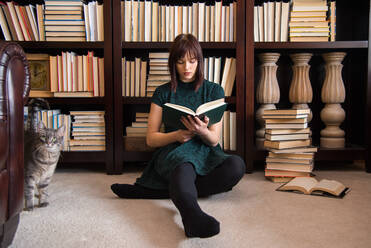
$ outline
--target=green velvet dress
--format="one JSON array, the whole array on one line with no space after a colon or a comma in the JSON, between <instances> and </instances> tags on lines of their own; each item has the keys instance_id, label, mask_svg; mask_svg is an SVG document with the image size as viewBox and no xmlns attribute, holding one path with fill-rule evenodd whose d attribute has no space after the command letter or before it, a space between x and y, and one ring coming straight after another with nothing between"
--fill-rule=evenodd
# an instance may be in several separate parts
<instances>
[{"instance_id":1,"label":"green velvet dress","mask_svg":"<svg viewBox=\"0 0 371 248\"><path fill-rule=\"evenodd\" d=\"M214 147L211 147L204 143L198 135L184 143L175 142L160 148L155 151L151 160L148 164L143 173L137 180L136 183L147 188L158 189L167 189L170 176L173 170L180 164L188 162L193 164L197 175L206 175L211 172L214 168L223 162L229 155L224 153L219 144ZM152 102L161 107L168 102L185 106L195 111L199 105L211 101L224 98L224 91L220 85L205 80L196 93L193 88L194 83L188 83L178 82L176 93L171 90L170 82L157 88L152 98ZM165 133L177 130L173 128L165 126Z\"/></svg>"}]
</instances>

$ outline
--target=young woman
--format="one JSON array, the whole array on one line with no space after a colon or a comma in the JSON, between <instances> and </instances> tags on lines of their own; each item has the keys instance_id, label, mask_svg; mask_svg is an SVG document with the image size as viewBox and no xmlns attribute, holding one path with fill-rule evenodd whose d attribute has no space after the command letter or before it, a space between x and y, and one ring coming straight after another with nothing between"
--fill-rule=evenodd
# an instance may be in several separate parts
<instances>
[{"instance_id":1,"label":"young woman","mask_svg":"<svg viewBox=\"0 0 371 248\"><path fill-rule=\"evenodd\" d=\"M203 59L202 50L196 38L190 34L180 34L174 41L171 48L168 63L172 81L157 88L153 96L149 115L147 136L146 140L149 146L158 147L151 160L141 176L134 185L124 184L114 184L110 187L116 195L122 198L162 199L170 197L181 214L186 236L191 237L210 237L219 233L220 229L219 222L213 217L202 211L198 203L197 198L228 191L238 183L245 173L245 163L239 156L225 154L218 143L222 122L208 126L209 119L205 117L202 121L196 117L182 118L182 122L187 129L176 129L165 126L165 133L160 132L160 127L162 123L162 106L168 102L185 106L194 110L201 104L218 99L224 98L224 91L220 85L204 80L203 75Z\"/></svg>"}]
</instances>

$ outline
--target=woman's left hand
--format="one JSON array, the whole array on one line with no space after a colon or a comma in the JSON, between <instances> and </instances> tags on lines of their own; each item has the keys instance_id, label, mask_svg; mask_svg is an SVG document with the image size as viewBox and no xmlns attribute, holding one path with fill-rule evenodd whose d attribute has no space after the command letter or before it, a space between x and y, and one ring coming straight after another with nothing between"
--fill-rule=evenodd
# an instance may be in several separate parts
<instances>
[{"instance_id":1,"label":"woman's left hand","mask_svg":"<svg viewBox=\"0 0 371 248\"><path fill-rule=\"evenodd\" d=\"M190 131L197 135L201 136L206 135L209 130L208 129L209 118L206 116L204 117L204 121L201 121L197 116L195 117L188 115L187 118L186 118L182 116L181 119L182 122L185 127Z\"/></svg>"}]
</instances>

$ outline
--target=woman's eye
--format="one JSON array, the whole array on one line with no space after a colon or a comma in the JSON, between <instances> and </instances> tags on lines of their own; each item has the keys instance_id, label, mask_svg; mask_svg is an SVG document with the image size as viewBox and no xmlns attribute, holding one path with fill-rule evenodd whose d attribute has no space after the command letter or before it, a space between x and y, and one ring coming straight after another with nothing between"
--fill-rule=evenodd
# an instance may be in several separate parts
<instances>
[{"instance_id":1,"label":"woman's eye","mask_svg":"<svg viewBox=\"0 0 371 248\"><path fill-rule=\"evenodd\" d=\"M177 63L178 64L183 64L183 61L182 60L178 60Z\"/></svg>"},{"instance_id":2,"label":"woman's eye","mask_svg":"<svg viewBox=\"0 0 371 248\"><path fill-rule=\"evenodd\" d=\"M196 59L192 59L191 58L190 63L192 63L192 64L197 62L197 60Z\"/></svg>"}]
</instances>

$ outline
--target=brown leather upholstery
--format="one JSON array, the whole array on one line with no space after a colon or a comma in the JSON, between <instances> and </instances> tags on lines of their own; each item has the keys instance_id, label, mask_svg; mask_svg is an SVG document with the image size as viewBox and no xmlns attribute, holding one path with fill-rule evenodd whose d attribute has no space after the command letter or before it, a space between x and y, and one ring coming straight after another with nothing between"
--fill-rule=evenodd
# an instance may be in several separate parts
<instances>
[{"instance_id":1,"label":"brown leather upholstery","mask_svg":"<svg viewBox=\"0 0 371 248\"><path fill-rule=\"evenodd\" d=\"M24 180L23 169L24 163L23 144L24 140L23 135L23 107L27 100L29 89L29 69L26 57L21 47L14 43L4 42L0 42L0 247L6 247L12 242L19 220L19 215L23 208L23 190Z\"/></svg>"}]
</instances>

